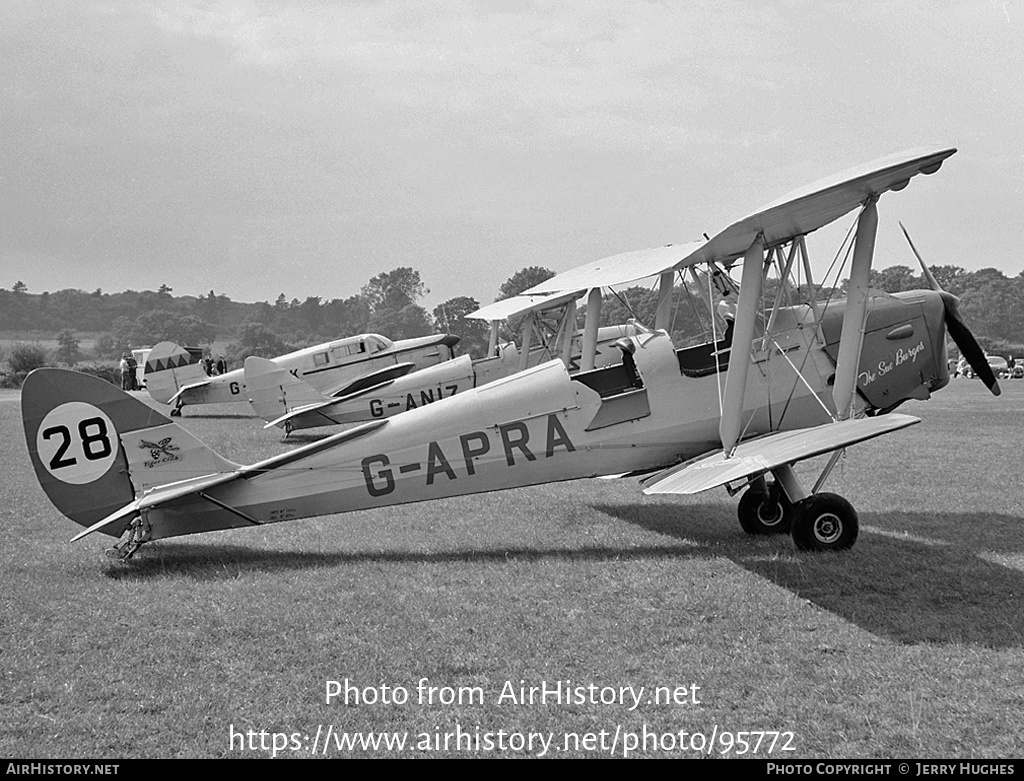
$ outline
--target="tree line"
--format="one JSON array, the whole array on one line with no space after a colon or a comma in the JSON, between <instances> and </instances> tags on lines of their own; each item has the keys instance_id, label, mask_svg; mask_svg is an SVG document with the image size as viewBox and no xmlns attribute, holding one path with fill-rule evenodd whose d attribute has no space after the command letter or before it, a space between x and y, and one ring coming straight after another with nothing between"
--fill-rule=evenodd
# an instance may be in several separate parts
<instances>
[{"instance_id":1,"label":"tree line","mask_svg":"<svg viewBox=\"0 0 1024 781\"><path fill-rule=\"evenodd\" d=\"M237 366L249 355L272 357L306 346L359 333L379 333L394 340L445 332L460 336L462 350L478 358L487 351L488 324L465 317L482 306L474 297L456 295L428 311L418 303L429 292L416 269L401 267L371 277L358 294L345 298L326 300L319 296L288 300L282 292L274 302L241 303L212 290L203 296L174 296L172 287L162 284L157 291L89 292L72 289L35 293L19 280L9 290L0 288L0 330L5 336L31 334L5 355L10 384L36 366L51 363L75 365L83 361L116 361L125 351L167 340L183 345L208 347L216 341L227 341L226 358ZM498 289L498 298L510 297L554 275L551 270L528 266L508 279ZM44 335L57 338L58 348L49 352L31 341ZM80 349L82 335L94 336L96 345L89 350Z\"/></svg>"},{"instance_id":2,"label":"tree line","mask_svg":"<svg viewBox=\"0 0 1024 781\"><path fill-rule=\"evenodd\" d=\"M45 356L46 361L73 365L84 359L115 360L133 347L150 346L164 340L192 346L208 346L217 340L230 342L225 355L236 366L248 355L271 357L305 346L358 333L379 333L395 340L442 332L460 335L462 351L481 358L488 346L488 324L465 317L482 305L471 296L455 296L428 311L418 303L429 292L416 269L401 267L373 276L356 296L327 300L319 296L287 299L283 292L272 302L241 303L212 290L201 296L172 296L173 288L162 284L157 291L89 292L71 289L33 293L19 280L9 290L0 288L0 332L56 335L58 347ZM1024 286L1024 272L1009 278L993 267L971 272L956 266L935 266L930 269L942 287L961 298L961 311L984 349L997 354L1024 356ZM674 314L670 331L679 347L709 338L714 326L695 280L680 277L676 285ZM658 295L651 287L636 287L604 296L601 325L624 323L631 319L652 327ZM927 288L927 280L905 265L871 271L871 286L890 292ZM533 265L517 272L500 286L494 300L508 298L551 277L553 270ZM79 349L79 335L95 335L95 346L90 352ZM29 356L23 353L17 374L42 355L38 349ZM514 330L505 330L504 338L515 338ZM818 291L824 297L834 291Z\"/></svg>"}]
</instances>

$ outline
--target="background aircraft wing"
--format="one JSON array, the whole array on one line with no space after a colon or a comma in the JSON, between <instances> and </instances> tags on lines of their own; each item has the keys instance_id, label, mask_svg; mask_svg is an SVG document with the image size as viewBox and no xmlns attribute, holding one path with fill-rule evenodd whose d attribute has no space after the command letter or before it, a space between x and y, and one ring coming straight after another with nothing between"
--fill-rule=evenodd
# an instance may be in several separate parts
<instances>
[{"instance_id":1,"label":"background aircraft wing","mask_svg":"<svg viewBox=\"0 0 1024 781\"><path fill-rule=\"evenodd\" d=\"M791 464L904 428L919 422L920 418L899 414L890 414L876 417L846 420L798 430L780 432L740 443L735 449L733 456L728 458L720 451L674 466L641 481L644 494L692 494L757 475L786 464Z\"/></svg>"},{"instance_id":2,"label":"background aircraft wing","mask_svg":"<svg viewBox=\"0 0 1024 781\"><path fill-rule=\"evenodd\" d=\"M382 383L395 380L408 374L415 368L415 362L401 362L365 374L352 381L333 389L324 395L332 397L348 397L380 385Z\"/></svg>"}]
</instances>

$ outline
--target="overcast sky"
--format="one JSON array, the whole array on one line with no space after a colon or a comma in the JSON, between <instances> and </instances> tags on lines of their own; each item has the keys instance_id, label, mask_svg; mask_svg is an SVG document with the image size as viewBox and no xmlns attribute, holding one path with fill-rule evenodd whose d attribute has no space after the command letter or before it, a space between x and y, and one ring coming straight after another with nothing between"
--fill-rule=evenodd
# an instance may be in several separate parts
<instances>
[{"instance_id":1,"label":"overcast sky","mask_svg":"<svg viewBox=\"0 0 1024 781\"><path fill-rule=\"evenodd\" d=\"M899 150L935 145L959 148L938 173L882 198L875 266L916 264L895 224L902 219L928 262L1021 273L1024 256L1015 246L1024 209L1024 6L1020 0L827 0L636 2L630 0L429 2L96 2L5 0L0 4L0 288L22 279L32 292L73 288L111 292L171 285L176 295L218 292L240 301L348 297L379 272L412 265L430 290L427 307L461 294L489 303L504 280L528 264L561 271L606 255L711 235L791 189ZM812 240L810 249L826 266L837 246Z\"/></svg>"}]
</instances>

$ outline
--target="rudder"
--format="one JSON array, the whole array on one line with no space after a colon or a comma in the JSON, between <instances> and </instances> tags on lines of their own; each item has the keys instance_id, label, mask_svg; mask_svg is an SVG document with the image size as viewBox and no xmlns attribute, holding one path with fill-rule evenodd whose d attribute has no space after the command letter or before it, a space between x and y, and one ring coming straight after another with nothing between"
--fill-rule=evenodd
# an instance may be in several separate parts
<instances>
[{"instance_id":1,"label":"rudder","mask_svg":"<svg viewBox=\"0 0 1024 781\"><path fill-rule=\"evenodd\" d=\"M83 526L88 526L132 501L136 496L128 472L126 456L118 438L118 432L136 430L172 422L168 418L100 378L62 369L44 368L29 373L22 388L22 414L27 446L37 478L52 503L65 515ZM123 527L108 531L118 537Z\"/></svg>"},{"instance_id":2,"label":"rudder","mask_svg":"<svg viewBox=\"0 0 1024 781\"><path fill-rule=\"evenodd\" d=\"M201 365L201 351L197 348L184 348L166 340L157 344L147 356L144 373L147 389L151 397L160 403L168 404L182 386L209 380Z\"/></svg>"},{"instance_id":3,"label":"rudder","mask_svg":"<svg viewBox=\"0 0 1024 781\"><path fill-rule=\"evenodd\" d=\"M245 359L244 370L245 383L250 403L257 415L266 421L272 421L301 406L322 402L326 400L325 396L272 361L259 357L251 356Z\"/></svg>"},{"instance_id":4,"label":"rudder","mask_svg":"<svg viewBox=\"0 0 1024 781\"><path fill-rule=\"evenodd\" d=\"M30 372L22 388L22 413L26 442L35 473L48 498L63 514L87 528L128 505L149 488L201 475L231 470L238 465L228 462L170 419L102 379L64 369L45 368ZM131 516L102 528L102 532L119 538L131 520Z\"/></svg>"}]
</instances>

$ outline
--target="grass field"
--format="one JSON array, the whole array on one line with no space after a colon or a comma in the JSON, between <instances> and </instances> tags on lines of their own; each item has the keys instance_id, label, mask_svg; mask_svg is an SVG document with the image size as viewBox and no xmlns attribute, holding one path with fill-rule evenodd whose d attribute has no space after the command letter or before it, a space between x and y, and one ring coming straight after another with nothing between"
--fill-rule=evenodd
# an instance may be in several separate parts
<instances>
[{"instance_id":1,"label":"grass field","mask_svg":"<svg viewBox=\"0 0 1024 781\"><path fill-rule=\"evenodd\" d=\"M1002 398L990 397L979 382L958 380L931 401L902 407L924 423L851 449L826 486L855 504L863 525L856 548L841 555L796 554L789 538L748 538L735 520L735 501L719 490L690 498L643 497L633 481L585 480L147 544L129 564L113 564L102 556L107 537L67 544L79 528L52 508L34 479L25 450L16 393L0 394L0 561L0 698L0 756L81 758L269 756L275 740L285 756L308 756L328 742L327 756L486 755L536 756L546 744L525 744L529 732L550 738L545 755L636 756L699 756L698 745L715 735L712 756L739 754L736 732L783 732L769 755L770 734L757 749L760 758L1019 758L1024 756L1024 381L1006 381ZM187 408L182 423L229 457L247 463L291 446L240 407ZM568 680L584 702L527 704L501 697L503 690ZM326 682L347 679L368 695L409 693L405 703L326 703ZM342 732L408 734L406 748L340 749ZM591 684L597 697L619 687L646 687L639 703L590 702ZM677 688L678 702L657 702L653 687ZM444 748L444 734L466 733L461 746ZM421 702L420 679L439 689Z\"/></svg>"}]
</instances>

